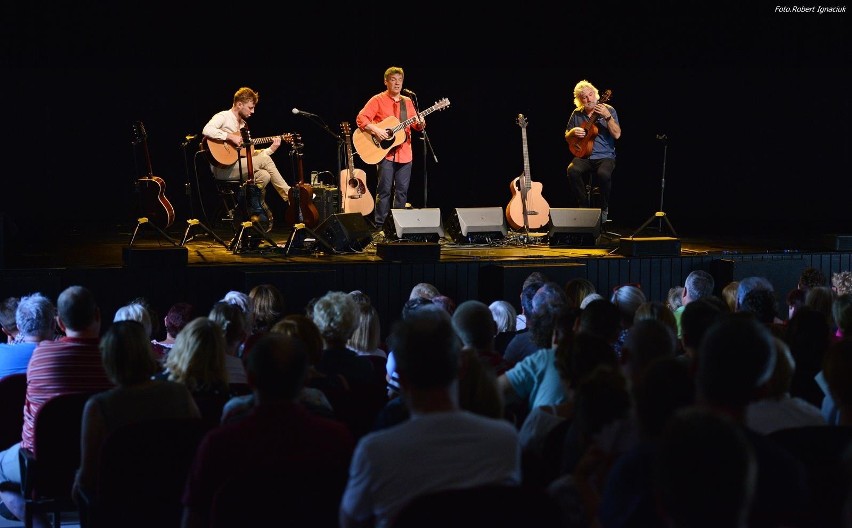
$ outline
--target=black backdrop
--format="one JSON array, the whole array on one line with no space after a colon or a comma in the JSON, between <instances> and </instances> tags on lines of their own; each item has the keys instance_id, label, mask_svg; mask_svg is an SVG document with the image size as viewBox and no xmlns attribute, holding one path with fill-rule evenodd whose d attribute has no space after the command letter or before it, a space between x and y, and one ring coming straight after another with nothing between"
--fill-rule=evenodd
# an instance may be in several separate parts
<instances>
[{"instance_id":1,"label":"black backdrop","mask_svg":"<svg viewBox=\"0 0 852 528\"><path fill-rule=\"evenodd\" d=\"M185 135L198 133L211 114L228 107L235 89L247 84L260 92L260 102L250 124L255 137L295 131L303 137L305 172L338 170L338 140L317 124L290 111L296 107L319 115L335 134L344 120L354 123L356 113L369 96L383 90L382 73L391 64L406 68L405 86L415 91L423 109L446 97L451 107L429 116L428 135L438 163L416 135L414 177L408 199L414 207L440 207L446 215L456 207L505 207L511 197L508 183L524 169L517 114L526 115L532 181L541 182L550 207L565 207L565 168L570 160L563 137L576 81L587 78L602 90L609 88L622 125L610 213L619 225L637 226L659 209L664 150L656 135L668 136L664 209L681 235L704 233L816 233L852 231L848 194L849 100L848 14L775 13L775 6L740 6L723 2L686 10L673 2L656 1L618 7L597 3L570 14L572 6L542 7L530 2L503 13L485 8L472 18L461 3L448 7L436 3L332 6L271 4L156 8L145 5L41 8L15 4L3 21L2 88L5 111L2 213L23 232L57 234L86 225L118 230L135 223L133 182L147 172L144 156L131 142L133 121L145 123L153 174L163 178L180 227L186 218L213 214L208 170L196 155L197 141L182 147ZM275 156L290 181L295 175L285 148ZM356 166L365 170L371 190L375 188L375 171L356 158ZM272 197L274 211L284 204Z\"/></svg>"}]
</instances>

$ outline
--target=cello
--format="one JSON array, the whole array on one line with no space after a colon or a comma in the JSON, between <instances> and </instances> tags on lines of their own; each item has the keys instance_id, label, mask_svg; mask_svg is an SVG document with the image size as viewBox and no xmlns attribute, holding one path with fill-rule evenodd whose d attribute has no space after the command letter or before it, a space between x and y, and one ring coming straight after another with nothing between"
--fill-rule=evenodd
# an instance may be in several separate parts
<instances>
[{"instance_id":1,"label":"cello","mask_svg":"<svg viewBox=\"0 0 852 528\"><path fill-rule=\"evenodd\" d=\"M305 227L312 228L316 227L319 222L319 213L313 202L313 188L308 184L304 183L304 177L302 157L302 149L303 145L298 141L294 141L290 156L295 156L298 178L296 182L288 191L288 205L285 215L285 224L290 227L295 227L299 224L303 224Z\"/></svg>"}]
</instances>

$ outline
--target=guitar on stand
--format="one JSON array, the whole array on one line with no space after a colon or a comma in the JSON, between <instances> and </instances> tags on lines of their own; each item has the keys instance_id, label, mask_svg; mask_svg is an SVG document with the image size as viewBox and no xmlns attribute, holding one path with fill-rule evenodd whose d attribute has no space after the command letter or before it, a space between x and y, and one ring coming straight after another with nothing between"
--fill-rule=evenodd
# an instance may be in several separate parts
<instances>
[{"instance_id":1,"label":"guitar on stand","mask_svg":"<svg viewBox=\"0 0 852 528\"><path fill-rule=\"evenodd\" d=\"M304 175L302 159L302 144L294 144L290 155L295 157L298 179L288 192L288 205L285 215L285 225L290 227L303 226L310 228L316 227L319 223L319 213L313 201L313 188L308 184L304 182Z\"/></svg>"},{"instance_id":2,"label":"guitar on stand","mask_svg":"<svg viewBox=\"0 0 852 528\"><path fill-rule=\"evenodd\" d=\"M366 174L364 170L354 168L354 160L350 126L349 122L344 122L340 125L345 138L347 162L347 169L341 171L340 180L342 211L346 213L358 212L363 216L367 216L374 210L375 202L366 184Z\"/></svg>"},{"instance_id":3,"label":"guitar on stand","mask_svg":"<svg viewBox=\"0 0 852 528\"><path fill-rule=\"evenodd\" d=\"M272 223L271 212L265 203L264 194L255 182L254 176L252 155L244 155L247 175L243 178L242 169L240 170L241 192L239 193L238 208L242 217L237 234L232 241L229 248L235 254L249 247L256 245L249 240L245 240L247 230L252 228L261 238L269 243L274 247L278 247L276 243L264 234L271 229ZM240 131L246 149L250 149L252 145L249 130L245 126ZM264 215L269 226L264 232L257 224L264 222ZM241 154L237 151L237 160Z\"/></svg>"},{"instance_id":4,"label":"guitar on stand","mask_svg":"<svg viewBox=\"0 0 852 528\"><path fill-rule=\"evenodd\" d=\"M174 208L165 195L165 182L162 178L153 175L152 166L147 143L147 135L144 125L141 121L136 121L133 126L134 136L133 144L142 144L147 167L147 174L137 180L136 187L139 197L139 211L141 216L148 218L151 224L163 230L167 229L173 224L175 217Z\"/></svg>"},{"instance_id":5,"label":"guitar on stand","mask_svg":"<svg viewBox=\"0 0 852 528\"><path fill-rule=\"evenodd\" d=\"M523 114L518 114L517 123L521 127L524 167L524 172L510 183L512 197L505 211L507 222L515 230L523 229L527 236L530 229L538 229L546 225L550 219L550 206L542 195L542 183L531 181L526 128L527 130L527 121Z\"/></svg>"}]
</instances>

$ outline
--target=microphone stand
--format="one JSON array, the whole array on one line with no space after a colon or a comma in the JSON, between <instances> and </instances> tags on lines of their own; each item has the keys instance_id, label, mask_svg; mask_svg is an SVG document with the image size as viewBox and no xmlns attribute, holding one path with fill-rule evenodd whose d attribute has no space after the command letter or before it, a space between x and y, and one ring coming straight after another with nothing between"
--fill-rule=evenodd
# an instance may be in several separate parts
<instances>
[{"instance_id":1,"label":"microphone stand","mask_svg":"<svg viewBox=\"0 0 852 528\"><path fill-rule=\"evenodd\" d=\"M337 141L337 174L339 179L343 165L342 159L343 155L344 141L343 137L331 130L321 117L314 114L299 112L299 115L303 115L323 129ZM342 200L343 187L341 186L340 190L341 194L341 200L340 207L344 206Z\"/></svg>"},{"instance_id":2,"label":"microphone stand","mask_svg":"<svg viewBox=\"0 0 852 528\"><path fill-rule=\"evenodd\" d=\"M427 134L425 127L421 132L422 136L421 139L423 142L423 174L424 198L423 207L426 208L428 201L428 185L427 162L427 155L430 150L436 164L438 160ZM421 113L417 101L417 97L415 93L411 92L413 104L418 115Z\"/></svg>"}]
</instances>

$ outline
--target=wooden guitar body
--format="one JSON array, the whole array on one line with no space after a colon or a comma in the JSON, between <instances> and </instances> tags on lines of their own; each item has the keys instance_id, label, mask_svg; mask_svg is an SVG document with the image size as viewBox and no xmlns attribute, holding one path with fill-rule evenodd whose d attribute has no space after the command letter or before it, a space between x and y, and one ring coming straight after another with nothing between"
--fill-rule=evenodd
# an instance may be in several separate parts
<instances>
[{"instance_id":1,"label":"wooden guitar body","mask_svg":"<svg viewBox=\"0 0 852 528\"><path fill-rule=\"evenodd\" d=\"M569 149L573 156L581 158L585 158L591 155L594 146L594 142L599 131L596 123L598 116L593 113L588 120L582 123L581 128L586 132L585 136L581 138L574 136L567 139ZM607 102L611 96L611 90L606 90L603 95L599 100L597 104L601 104Z\"/></svg>"},{"instance_id":2,"label":"wooden guitar body","mask_svg":"<svg viewBox=\"0 0 852 528\"><path fill-rule=\"evenodd\" d=\"M524 172L510 183L511 199L505 210L507 222L514 230L527 229L539 229L549 222L550 207L542 194L542 184L538 182L533 182L530 175L530 169L526 129L527 121L523 114L519 114L517 120L522 132L522 146L524 165Z\"/></svg>"},{"instance_id":3,"label":"wooden guitar body","mask_svg":"<svg viewBox=\"0 0 852 528\"><path fill-rule=\"evenodd\" d=\"M307 228L315 228L319 223L319 212L312 200L313 192L313 188L308 184L300 182L290 187L288 194L288 205L285 215L285 224L290 227L300 224L304 224Z\"/></svg>"},{"instance_id":4,"label":"wooden guitar body","mask_svg":"<svg viewBox=\"0 0 852 528\"><path fill-rule=\"evenodd\" d=\"M134 136L134 144L142 143L147 167L147 175L138 179L135 186L139 196L139 214L147 218L154 225L163 230L167 229L173 224L175 217L174 208L165 195L165 181L161 178L153 175L152 166L147 143L147 134L144 125L141 121L136 121L133 126Z\"/></svg>"},{"instance_id":5,"label":"wooden guitar body","mask_svg":"<svg viewBox=\"0 0 852 528\"><path fill-rule=\"evenodd\" d=\"M350 126L348 122L342 122L341 128L346 140L347 169L341 170L340 181L340 188L342 200L342 212L347 213L357 212L364 216L368 215L374 210L375 201L366 184L366 174L363 170L355 168L350 133Z\"/></svg>"},{"instance_id":6,"label":"wooden guitar body","mask_svg":"<svg viewBox=\"0 0 852 528\"><path fill-rule=\"evenodd\" d=\"M352 135L352 140L355 149L363 161L368 164L378 164L392 149L406 140L406 128L416 121L416 115L401 122L394 116L390 116L375 124L384 129L388 135L388 139L381 141L370 133L357 128ZM438 101L432 106L420 112L420 116L424 117L432 112L450 107L449 99L445 98Z\"/></svg>"}]
</instances>

